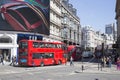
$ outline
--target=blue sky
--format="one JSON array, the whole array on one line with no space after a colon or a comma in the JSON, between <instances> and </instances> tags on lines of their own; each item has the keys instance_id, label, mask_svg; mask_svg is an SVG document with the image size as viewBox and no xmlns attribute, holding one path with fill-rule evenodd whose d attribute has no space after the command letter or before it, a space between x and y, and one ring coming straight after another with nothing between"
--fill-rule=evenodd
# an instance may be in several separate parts
<instances>
[{"instance_id":1,"label":"blue sky","mask_svg":"<svg viewBox=\"0 0 120 80\"><path fill-rule=\"evenodd\" d=\"M105 32L105 25L108 24L112 23L116 23L115 16L115 10L116 0L69 0L69 4L70 3L74 6L72 7L77 9L77 15L80 19L80 23L82 26L87 25L88 25L92 26L94 30L98 31Z\"/></svg>"}]
</instances>

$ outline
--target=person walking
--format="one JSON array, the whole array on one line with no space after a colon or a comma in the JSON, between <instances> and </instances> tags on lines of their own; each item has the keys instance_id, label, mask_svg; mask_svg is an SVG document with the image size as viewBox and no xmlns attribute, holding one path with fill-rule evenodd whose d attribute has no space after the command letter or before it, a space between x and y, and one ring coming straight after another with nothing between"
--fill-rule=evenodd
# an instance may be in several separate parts
<instances>
[{"instance_id":1,"label":"person walking","mask_svg":"<svg viewBox=\"0 0 120 80\"><path fill-rule=\"evenodd\" d=\"M70 60L70 66L74 65L73 64L73 59L71 55Z\"/></svg>"},{"instance_id":2,"label":"person walking","mask_svg":"<svg viewBox=\"0 0 120 80\"><path fill-rule=\"evenodd\" d=\"M12 63L11 61L10 66L14 66L15 61L15 57L13 55L12 57Z\"/></svg>"},{"instance_id":3,"label":"person walking","mask_svg":"<svg viewBox=\"0 0 120 80\"><path fill-rule=\"evenodd\" d=\"M101 57L101 67L105 67L106 61L105 57Z\"/></svg>"},{"instance_id":4,"label":"person walking","mask_svg":"<svg viewBox=\"0 0 120 80\"><path fill-rule=\"evenodd\" d=\"M0 64L1 62L1 53L0 55Z\"/></svg>"},{"instance_id":5,"label":"person walking","mask_svg":"<svg viewBox=\"0 0 120 80\"><path fill-rule=\"evenodd\" d=\"M120 70L120 58L117 58L117 63L116 61L117 69L118 70Z\"/></svg>"},{"instance_id":6,"label":"person walking","mask_svg":"<svg viewBox=\"0 0 120 80\"><path fill-rule=\"evenodd\" d=\"M110 56L108 59L108 66L110 69L112 65L112 61Z\"/></svg>"},{"instance_id":7,"label":"person walking","mask_svg":"<svg viewBox=\"0 0 120 80\"><path fill-rule=\"evenodd\" d=\"M1 62L3 66L4 64L4 62L3 55L1 55Z\"/></svg>"}]
</instances>

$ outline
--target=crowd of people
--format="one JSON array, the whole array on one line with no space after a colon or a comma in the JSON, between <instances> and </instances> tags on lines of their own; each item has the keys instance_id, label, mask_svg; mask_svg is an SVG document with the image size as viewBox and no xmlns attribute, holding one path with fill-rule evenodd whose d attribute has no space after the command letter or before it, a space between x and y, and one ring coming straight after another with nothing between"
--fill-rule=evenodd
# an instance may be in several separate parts
<instances>
[{"instance_id":1,"label":"crowd of people","mask_svg":"<svg viewBox=\"0 0 120 80\"><path fill-rule=\"evenodd\" d=\"M12 56L12 57L11 61L9 65L11 66L15 66L17 64L17 60L16 56ZM0 62L3 66L5 63L3 55L0 54Z\"/></svg>"},{"instance_id":2,"label":"crowd of people","mask_svg":"<svg viewBox=\"0 0 120 80\"><path fill-rule=\"evenodd\" d=\"M111 67L112 63L111 57L102 57L101 60L101 66L103 67L107 66L105 67Z\"/></svg>"},{"instance_id":3,"label":"crowd of people","mask_svg":"<svg viewBox=\"0 0 120 80\"><path fill-rule=\"evenodd\" d=\"M112 64L115 64L118 71L119 69L120 71L120 60L119 56L115 62L114 63L111 56L108 57L101 57L100 59L101 67L107 67L111 68Z\"/></svg>"}]
</instances>

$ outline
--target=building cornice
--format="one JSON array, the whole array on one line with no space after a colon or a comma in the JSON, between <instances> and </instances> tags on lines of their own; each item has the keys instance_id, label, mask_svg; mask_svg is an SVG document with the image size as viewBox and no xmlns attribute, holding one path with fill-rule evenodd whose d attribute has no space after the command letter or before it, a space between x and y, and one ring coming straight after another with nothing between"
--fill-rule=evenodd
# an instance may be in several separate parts
<instances>
[{"instance_id":1,"label":"building cornice","mask_svg":"<svg viewBox=\"0 0 120 80\"><path fill-rule=\"evenodd\" d=\"M67 10L74 19L80 22L80 21L79 17L75 16L68 8L65 4L64 6L64 3L61 3L61 6Z\"/></svg>"},{"instance_id":2,"label":"building cornice","mask_svg":"<svg viewBox=\"0 0 120 80\"><path fill-rule=\"evenodd\" d=\"M61 4L60 0L54 0L60 7L61 5Z\"/></svg>"}]
</instances>

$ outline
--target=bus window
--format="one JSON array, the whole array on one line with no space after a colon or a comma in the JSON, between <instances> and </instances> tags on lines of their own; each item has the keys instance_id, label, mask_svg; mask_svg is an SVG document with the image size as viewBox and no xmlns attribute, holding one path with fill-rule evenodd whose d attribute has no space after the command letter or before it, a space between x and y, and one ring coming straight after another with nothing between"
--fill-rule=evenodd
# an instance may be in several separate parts
<instances>
[{"instance_id":1,"label":"bus window","mask_svg":"<svg viewBox=\"0 0 120 80\"><path fill-rule=\"evenodd\" d=\"M37 42L33 42L33 46L34 48L38 48L39 47L39 43Z\"/></svg>"},{"instance_id":2,"label":"bus window","mask_svg":"<svg viewBox=\"0 0 120 80\"><path fill-rule=\"evenodd\" d=\"M28 48L28 46L27 42L20 42L19 44L19 48Z\"/></svg>"},{"instance_id":3,"label":"bus window","mask_svg":"<svg viewBox=\"0 0 120 80\"><path fill-rule=\"evenodd\" d=\"M21 52L20 51L19 56L27 56L28 55L27 52Z\"/></svg>"},{"instance_id":4,"label":"bus window","mask_svg":"<svg viewBox=\"0 0 120 80\"><path fill-rule=\"evenodd\" d=\"M56 49L56 44L52 44L54 49L55 47Z\"/></svg>"},{"instance_id":5,"label":"bus window","mask_svg":"<svg viewBox=\"0 0 120 80\"><path fill-rule=\"evenodd\" d=\"M59 48L61 48L61 44L58 44Z\"/></svg>"},{"instance_id":6,"label":"bus window","mask_svg":"<svg viewBox=\"0 0 120 80\"><path fill-rule=\"evenodd\" d=\"M60 48L60 44L56 44L56 47L59 48Z\"/></svg>"},{"instance_id":7,"label":"bus window","mask_svg":"<svg viewBox=\"0 0 120 80\"><path fill-rule=\"evenodd\" d=\"M53 53L45 53L44 56L44 58L53 58L53 56L54 58Z\"/></svg>"},{"instance_id":8,"label":"bus window","mask_svg":"<svg viewBox=\"0 0 120 80\"><path fill-rule=\"evenodd\" d=\"M54 48L57 48L57 44L54 44Z\"/></svg>"},{"instance_id":9,"label":"bus window","mask_svg":"<svg viewBox=\"0 0 120 80\"><path fill-rule=\"evenodd\" d=\"M51 48L54 48L54 46L55 45L51 44Z\"/></svg>"},{"instance_id":10,"label":"bus window","mask_svg":"<svg viewBox=\"0 0 120 80\"><path fill-rule=\"evenodd\" d=\"M51 48L52 48L52 44L50 42L48 47Z\"/></svg>"},{"instance_id":11,"label":"bus window","mask_svg":"<svg viewBox=\"0 0 120 80\"><path fill-rule=\"evenodd\" d=\"M43 44L45 45L45 48L48 48L48 43Z\"/></svg>"},{"instance_id":12,"label":"bus window","mask_svg":"<svg viewBox=\"0 0 120 80\"><path fill-rule=\"evenodd\" d=\"M43 57L43 53L33 53L32 58L33 59L41 59L39 58Z\"/></svg>"},{"instance_id":13,"label":"bus window","mask_svg":"<svg viewBox=\"0 0 120 80\"><path fill-rule=\"evenodd\" d=\"M40 48L44 48L45 46L43 42L40 42L39 45Z\"/></svg>"},{"instance_id":14,"label":"bus window","mask_svg":"<svg viewBox=\"0 0 120 80\"><path fill-rule=\"evenodd\" d=\"M50 53L49 56L50 58L54 58L54 57L53 53Z\"/></svg>"}]
</instances>

